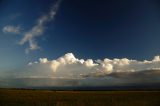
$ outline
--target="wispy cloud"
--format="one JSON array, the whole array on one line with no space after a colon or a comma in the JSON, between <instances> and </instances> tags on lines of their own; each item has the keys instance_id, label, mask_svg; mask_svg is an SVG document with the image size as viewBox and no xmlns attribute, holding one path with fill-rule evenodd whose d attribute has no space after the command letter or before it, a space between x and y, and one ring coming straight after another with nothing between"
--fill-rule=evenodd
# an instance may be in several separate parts
<instances>
[{"instance_id":1,"label":"wispy cloud","mask_svg":"<svg viewBox=\"0 0 160 106\"><path fill-rule=\"evenodd\" d=\"M49 12L48 13L43 15L39 18L38 17L37 22L29 31L23 32L19 31L21 30L20 26L16 26L8 25L4 27L3 27L2 31L5 33L18 34L22 34L23 36L23 38L17 43L20 45L24 45L26 43L30 44L29 45L28 49L27 47L25 51L27 53L29 53L29 51L40 49L40 46L38 44L36 39L42 35L44 34L45 30L45 28L46 24L53 20L54 20L55 17L59 8L61 1L62 0L57 0L57 2L51 7ZM15 13L15 17L17 16Z\"/></svg>"},{"instance_id":2,"label":"wispy cloud","mask_svg":"<svg viewBox=\"0 0 160 106\"><path fill-rule=\"evenodd\" d=\"M45 25L49 22L53 20L54 20L55 17L59 8L61 1L62 0L58 0L51 8L49 12L46 14L42 16L37 20L37 24L32 27L31 30L30 30L26 32L25 32L23 37L20 41L19 44L22 45L26 43L29 43L29 46L26 50L27 54L30 50L35 50L40 48L37 43L36 41L36 37L37 38L42 35L43 35L43 34L45 30Z\"/></svg>"},{"instance_id":3,"label":"wispy cloud","mask_svg":"<svg viewBox=\"0 0 160 106\"><path fill-rule=\"evenodd\" d=\"M20 28L21 30L20 26L16 26L8 25L4 27L3 27L2 31L5 33L18 34L20 34Z\"/></svg>"}]
</instances>

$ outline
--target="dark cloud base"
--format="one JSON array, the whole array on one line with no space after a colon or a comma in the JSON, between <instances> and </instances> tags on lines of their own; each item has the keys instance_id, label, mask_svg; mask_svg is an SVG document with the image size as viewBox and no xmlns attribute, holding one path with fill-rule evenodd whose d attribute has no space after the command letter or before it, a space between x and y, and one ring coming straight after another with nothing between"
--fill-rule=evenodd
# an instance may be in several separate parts
<instances>
[{"instance_id":1,"label":"dark cloud base","mask_svg":"<svg viewBox=\"0 0 160 106\"><path fill-rule=\"evenodd\" d=\"M15 78L7 79L3 78L5 79L0 79L0 88L6 88L29 89L39 89L56 90L160 90L160 82L136 82L132 82L129 80L128 82L122 81L116 82L115 80L111 80L107 81L106 79L102 78L103 79L99 78L95 79L96 78L84 79L65 79L41 78ZM93 83L94 82L96 83Z\"/></svg>"}]
</instances>

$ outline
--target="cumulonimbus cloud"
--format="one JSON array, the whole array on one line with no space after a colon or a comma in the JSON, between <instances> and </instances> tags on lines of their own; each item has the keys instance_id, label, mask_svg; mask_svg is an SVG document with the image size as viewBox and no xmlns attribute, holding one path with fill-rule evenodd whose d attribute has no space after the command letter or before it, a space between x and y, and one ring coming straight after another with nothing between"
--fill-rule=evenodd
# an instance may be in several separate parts
<instances>
[{"instance_id":1,"label":"cumulonimbus cloud","mask_svg":"<svg viewBox=\"0 0 160 106\"><path fill-rule=\"evenodd\" d=\"M37 43L36 40L36 38L42 35L43 35L43 34L45 30L45 26L48 22L52 21L55 17L59 8L61 1L62 0L58 0L51 8L49 12L47 12L49 13L42 16L37 20L37 24L32 27L31 30L28 31L23 34L23 38L20 40L19 44L22 45L26 43L29 43L29 47L26 49L26 53L27 53L31 50L35 50L40 48Z\"/></svg>"},{"instance_id":2,"label":"cumulonimbus cloud","mask_svg":"<svg viewBox=\"0 0 160 106\"><path fill-rule=\"evenodd\" d=\"M20 34L20 28L21 30L20 26L6 25L8 26L3 27L2 31L4 32L2 33L9 33L16 34Z\"/></svg>"},{"instance_id":3,"label":"cumulonimbus cloud","mask_svg":"<svg viewBox=\"0 0 160 106\"><path fill-rule=\"evenodd\" d=\"M60 77L73 77L92 76L96 76L109 75L113 73L117 73L121 72L132 73L141 71L146 70L160 69L160 56L155 56L152 61L151 59L150 61L144 60L145 61L132 60L125 58L120 59L114 58L116 59L110 59L106 58L103 60L95 60L95 61L91 59L83 60L85 59L79 59L74 56L74 54L70 53L68 53L63 56L55 60L49 60L46 58L40 58L38 62L29 63L29 67L30 66L34 67L34 65L48 68L45 70L50 70L53 72L53 76Z\"/></svg>"},{"instance_id":4,"label":"cumulonimbus cloud","mask_svg":"<svg viewBox=\"0 0 160 106\"><path fill-rule=\"evenodd\" d=\"M103 60L97 59L99 60L87 59L79 59L75 57L73 53L68 53L56 59L52 60L50 60L46 58L41 58L37 61L35 62L31 62L25 67L23 67L14 71L2 72L4 73L0 72L0 77L2 78L6 78L8 79L4 81L0 79L2 83L0 84L3 88L6 84L13 87L14 85L16 88L19 83L21 87L27 86L112 86L143 85L147 85L152 86L159 85L160 81L160 56L156 56L151 60L137 61L139 60L133 60L125 58L120 59L114 58L116 59L110 59L106 58ZM8 81L10 82L5 82Z\"/></svg>"}]
</instances>

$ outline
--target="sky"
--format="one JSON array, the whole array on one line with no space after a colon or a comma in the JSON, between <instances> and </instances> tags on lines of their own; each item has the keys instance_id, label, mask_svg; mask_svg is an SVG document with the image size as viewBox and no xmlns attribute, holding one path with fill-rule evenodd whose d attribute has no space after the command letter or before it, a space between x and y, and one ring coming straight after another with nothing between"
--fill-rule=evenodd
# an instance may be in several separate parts
<instances>
[{"instance_id":1,"label":"sky","mask_svg":"<svg viewBox=\"0 0 160 106\"><path fill-rule=\"evenodd\" d=\"M160 2L157 0L124 0L122 1L116 0L47 0L0 0L0 58L0 72L3 73L2 76L6 73L10 76L19 77L58 77L58 78L65 77L72 77L76 78L89 76L100 76L98 77L109 75L109 79L112 73L125 72L138 72L141 70L151 70L155 70L159 72L160 58L158 55L160 54L160 30L159 32L160 24ZM111 77L110 81L116 82L117 80L113 81ZM47 70L41 72L40 69ZM127 81L122 78L122 82ZM156 82L160 80L156 78ZM26 71L31 69L31 72ZM138 82L134 80L133 82ZM142 82L141 78L140 82Z\"/></svg>"}]
</instances>

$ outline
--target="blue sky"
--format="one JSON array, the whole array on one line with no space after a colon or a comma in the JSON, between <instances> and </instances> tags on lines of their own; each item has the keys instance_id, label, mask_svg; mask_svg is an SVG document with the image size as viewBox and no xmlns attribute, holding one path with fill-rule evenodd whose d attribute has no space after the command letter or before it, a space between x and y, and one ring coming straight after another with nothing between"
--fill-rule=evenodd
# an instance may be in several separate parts
<instances>
[{"instance_id":1,"label":"blue sky","mask_svg":"<svg viewBox=\"0 0 160 106\"><path fill-rule=\"evenodd\" d=\"M71 75L74 73L78 73L79 75L86 76L92 70L91 75L97 73L98 70L103 72L100 74L123 71L132 72L138 70L159 69L160 56L155 56L160 54L160 13L160 2L157 0L123 0L125 1L113 0L109 1L105 0L66 0L0 0L0 50L0 71L9 70L18 70L22 69L27 70L45 69L55 71L56 70L60 70L58 75L62 75L64 70L68 68L69 72L65 75ZM28 63L36 66L27 68ZM79 70L86 70L86 73L79 73ZM71 72L75 69L77 72ZM143 61L148 60L150 61Z\"/></svg>"},{"instance_id":2,"label":"blue sky","mask_svg":"<svg viewBox=\"0 0 160 106\"><path fill-rule=\"evenodd\" d=\"M1 15L0 20L0 26L2 30L6 25L20 26L22 34L15 35L11 33L4 34L1 29L0 35L0 46L1 67L12 67L24 64L30 61L34 61L40 57L55 58L64 54L70 52L74 53L77 57L83 58L102 59L106 57L111 58L121 58L126 57L126 58L143 60L144 59L150 59L154 56L159 54L160 51L159 46L159 39L160 18L160 14L159 3L155 0L148 0L120 1L100 1L88 0L82 1L80 0L76 1L72 1L68 0L62 2L58 10L54 20L46 23L44 32L41 37L36 38L36 41L41 48L41 50L34 50L27 54L25 54L24 49L27 48L27 43L22 46L16 45L23 37L23 33L30 30L36 23L39 18L50 11L51 6L57 1L53 0L13 0L1 0L0 5L0 11Z\"/></svg>"}]
</instances>

